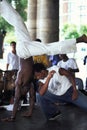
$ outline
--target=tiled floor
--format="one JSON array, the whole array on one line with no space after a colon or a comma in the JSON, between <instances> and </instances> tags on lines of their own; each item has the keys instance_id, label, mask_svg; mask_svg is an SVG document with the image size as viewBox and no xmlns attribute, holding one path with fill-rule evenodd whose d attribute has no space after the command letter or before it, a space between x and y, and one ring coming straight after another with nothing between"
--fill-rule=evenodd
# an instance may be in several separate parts
<instances>
[{"instance_id":1,"label":"tiled floor","mask_svg":"<svg viewBox=\"0 0 87 130\"><path fill-rule=\"evenodd\" d=\"M63 106L60 106L61 111L62 113L60 117L55 121L46 121L44 116L42 112L41 113L41 109L37 106L36 105L33 113L33 116L30 118L25 118L20 115L24 112L25 112L26 109L28 109L28 107L22 107L20 111L18 111L17 116L15 122L1 122L0 120L0 130L8 130L6 129L11 130L87 130L87 113L76 107L71 105L67 105ZM10 115L11 113L10 111L4 110L1 109L0 112L0 118L3 118Z\"/></svg>"}]
</instances>

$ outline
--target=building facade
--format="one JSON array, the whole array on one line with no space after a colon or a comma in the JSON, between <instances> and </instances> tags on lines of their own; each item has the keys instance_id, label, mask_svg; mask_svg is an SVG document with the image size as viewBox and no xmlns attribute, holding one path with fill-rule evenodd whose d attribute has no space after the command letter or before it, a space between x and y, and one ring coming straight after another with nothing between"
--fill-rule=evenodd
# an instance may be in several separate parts
<instances>
[{"instance_id":1,"label":"building facade","mask_svg":"<svg viewBox=\"0 0 87 130\"><path fill-rule=\"evenodd\" d=\"M63 25L67 23L70 24L76 24L74 25L78 26L78 28L82 25L87 25L87 20L86 22L87 16L87 0L60 0L59 3L59 27L61 32Z\"/></svg>"}]
</instances>

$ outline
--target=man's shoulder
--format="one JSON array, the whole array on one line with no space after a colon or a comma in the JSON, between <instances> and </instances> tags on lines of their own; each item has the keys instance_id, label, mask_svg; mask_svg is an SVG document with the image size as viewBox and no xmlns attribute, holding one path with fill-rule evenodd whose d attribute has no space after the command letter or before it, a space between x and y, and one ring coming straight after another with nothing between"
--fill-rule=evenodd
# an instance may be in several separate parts
<instances>
[{"instance_id":1,"label":"man's shoulder","mask_svg":"<svg viewBox=\"0 0 87 130\"><path fill-rule=\"evenodd\" d=\"M63 60L60 60L57 64L57 66L61 65L63 62Z\"/></svg>"},{"instance_id":2,"label":"man's shoulder","mask_svg":"<svg viewBox=\"0 0 87 130\"><path fill-rule=\"evenodd\" d=\"M54 65L50 67L46 70L50 71L55 70L55 71L58 70L59 67L56 65Z\"/></svg>"},{"instance_id":3,"label":"man's shoulder","mask_svg":"<svg viewBox=\"0 0 87 130\"><path fill-rule=\"evenodd\" d=\"M71 62L75 62L77 61L73 58L69 58L69 61Z\"/></svg>"},{"instance_id":4,"label":"man's shoulder","mask_svg":"<svg viewBox=\"0 0 87 130\"><path fill-rule=\"evenodd\" d=\"M7 56L10 56L11 54L11 52L9 52L8 51Z\"/></svg>"}]
</instances>

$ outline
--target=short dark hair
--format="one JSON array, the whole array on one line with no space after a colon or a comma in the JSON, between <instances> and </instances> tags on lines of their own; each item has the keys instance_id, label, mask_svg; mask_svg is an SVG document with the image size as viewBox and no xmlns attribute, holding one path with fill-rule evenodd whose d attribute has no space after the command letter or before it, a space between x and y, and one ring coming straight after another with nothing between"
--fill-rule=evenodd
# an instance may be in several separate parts
<instances>
[{"instance_id":1,"label":"short dark hair","mask_svg":"<svg viewBox=\"0 0 87 130\"><path fill-rule=\"evenodd\" d=\"M41 72L42 70L46 70L46 66L44 64L40 63L35 63L33 66L34 72Z\"/></svg>"},{"instance_id":2,"label":"short dark hair","mask_svg":"<svg viewBox=\"0 0 87 130\"><path fill-rule=\"evenodd\" d=\"M16 43L17 42L14 41L10 42L10 45L14 45L12 44L16 45Z\"/></svg>"}]
</instances>

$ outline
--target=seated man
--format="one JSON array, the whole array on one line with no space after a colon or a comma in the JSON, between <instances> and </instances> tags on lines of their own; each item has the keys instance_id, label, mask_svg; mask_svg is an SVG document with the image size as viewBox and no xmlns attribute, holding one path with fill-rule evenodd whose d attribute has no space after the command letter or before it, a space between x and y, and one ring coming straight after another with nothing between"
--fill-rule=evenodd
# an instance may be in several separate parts
<instances>
[{"instance_id":1,"label":"seated man","mask_svg":"<svg viewBox=\"0 0 87 130\"><path fill-rule=\"evenodd\" d=\"M78 67L75 59L74 58L70 58L65 54L60 54L59 56L61 60L58 62L57 66L61 68L63 68L69 71L74 75L77 87L79 90L83 90L83 88L84 88L82 79L75 77L75 73L78 72L79 72L79 68Z\"/></svg>"},{"instance_id":2,"label":"seated man","mask_svg":"<svg viewBox=\"0 0 87 130\"><path fill-rule=\"evenodd\" d=\"M40 104L47 119L49 120L53 120L57 118L60 113L60 111L58 111L58 107L56 107L55 102L65 102L72 103L81 108L87 111L87 96L86 96L76 89L76 85L74 76L68 71L62 68L56 67L58 66L53 66L47 69L46 68L43 64L39 63L35 64L34 65L34 73L35 77L38 81L39 88L38 89L39 94L38 98L40 102Z\"/></svg>"}]
</instances>

